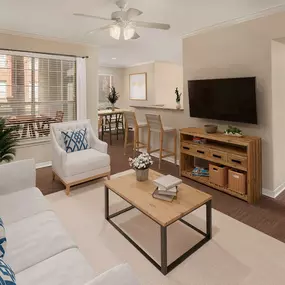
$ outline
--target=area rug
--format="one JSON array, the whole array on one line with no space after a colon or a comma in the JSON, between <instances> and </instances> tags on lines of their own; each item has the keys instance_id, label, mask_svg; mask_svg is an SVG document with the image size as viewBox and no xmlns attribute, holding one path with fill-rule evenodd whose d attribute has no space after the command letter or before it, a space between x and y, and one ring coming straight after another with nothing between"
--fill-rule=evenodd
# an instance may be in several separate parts
<instances>
[{"instance_id":1,"label":"area rug","mask_svg":"<svg viewBox=\"0 0 285 285\"><path fill-rule=\"evenodd\" d=\"M213 239L202 247L166 276L164 276L119 233L104 219L104 179L74 187L69 198L62 191L46 196L64 226L78 245L82 253L98 274L118 264L125 263L130 264L142 285L264 285L277 285L285 284L285 244L278 241L213 209ZM160 227L135 209L116 218L116 222L142 247L156 260L160 261ZM179 222L170 226L168 230L168 244L169 262L175 259L202 238L198 234ZM201 229L205 230L205 208L201 208L184 218ZM128 204L112 193L110 196L111 208L110 212L121 209ZM131 170L111 176L113 178L131 173Z\"/></svg>"}]
</instances>

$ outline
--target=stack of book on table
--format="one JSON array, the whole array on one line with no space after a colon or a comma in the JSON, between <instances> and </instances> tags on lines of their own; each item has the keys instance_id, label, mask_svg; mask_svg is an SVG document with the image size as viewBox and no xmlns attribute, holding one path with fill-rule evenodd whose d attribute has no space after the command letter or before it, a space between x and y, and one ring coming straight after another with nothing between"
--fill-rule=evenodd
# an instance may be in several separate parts
<instances>
[{"instance_id":1,"label":"stack of book on table","mask_svg":"<svg viewBox=\"0 0 285 285\"><path fill-rule=\"evenodd\" d=\"M157 187L153 193L152 195L154 198L170 202L177 197L178 187L178 185L182 183L182 180L171 175L166 175L160 177L153 181L154 183Z\"/></svg>"}]
</instances>

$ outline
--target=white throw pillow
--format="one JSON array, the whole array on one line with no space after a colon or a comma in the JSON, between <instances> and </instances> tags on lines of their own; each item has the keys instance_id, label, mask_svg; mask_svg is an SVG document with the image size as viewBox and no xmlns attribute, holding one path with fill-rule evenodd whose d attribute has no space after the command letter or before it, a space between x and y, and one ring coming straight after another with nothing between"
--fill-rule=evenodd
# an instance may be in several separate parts
<instances>
[{"instance_id":1,"label":"white throw pillow","mask_svg":"<svg viewBox=\"0 0 285 285\"><path fill-rule=\"evenodd\" d=\"M103 273L91 281L84 285L118 285L139 285L139 284L131 269L131 267L127 264L124 264L117 266Z\"/></svg>"},{"instance_id":2,"label":"white throw pillow","mask_svg":"<svg viewBox=\"0 0 285 285\"><path fill-rule=\"evenodd\" d=\"M6 246L7 242L5 232L4 223L3 225L3 221L0 217L0 258L3 258L5 254Z\"/></svg>"}]
</instances>

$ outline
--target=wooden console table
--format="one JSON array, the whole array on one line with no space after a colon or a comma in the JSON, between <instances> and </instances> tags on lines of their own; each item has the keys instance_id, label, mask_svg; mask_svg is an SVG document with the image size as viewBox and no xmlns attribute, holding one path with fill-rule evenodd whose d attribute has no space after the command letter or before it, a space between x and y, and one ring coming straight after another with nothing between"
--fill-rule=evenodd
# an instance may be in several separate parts
<instances>
[{"instance_id":1,"label":"wooden console table","mask_svg":"<svg viewBox=\"0 0 285 285\"><path fill-rule=\"evenodd\" d=\"M256 202L261 197L262 181L261 138L245 136L243 137L228 136L222 133L209 134L205 133L203 129L195 128L186 128L180 130L180 175L191 179L237 197L250 203ZM199 158L211 163L222 165L245 173L247 178L246 183L246 193L244 194L232 191L227 186L223 187L217 185L210 182L208 177L193 176L192 171L195 167L195 158ZM204 144L200 144L193 141L194 137L204 138L208 141Z\"/></svg>"}]
</instances>

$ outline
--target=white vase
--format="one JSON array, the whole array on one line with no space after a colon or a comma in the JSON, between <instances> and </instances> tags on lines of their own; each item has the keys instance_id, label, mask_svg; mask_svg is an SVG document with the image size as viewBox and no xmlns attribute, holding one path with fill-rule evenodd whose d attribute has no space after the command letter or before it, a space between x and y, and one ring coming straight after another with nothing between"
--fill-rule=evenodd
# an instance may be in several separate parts
<instances>
[{"instance_id":1,"label":"white vase","mask_svg":"<svg viewBox=\"0 0 285 285\"><path fill-rule=\"evenodd\" d=\"M176 109L181 109L181 105L180 102L176 102Z\"/></svg>"}]
</instances>

